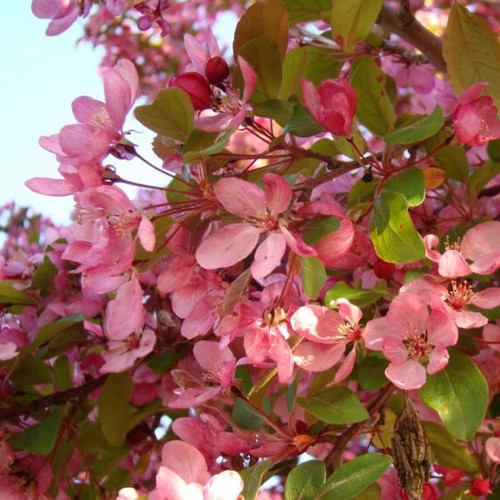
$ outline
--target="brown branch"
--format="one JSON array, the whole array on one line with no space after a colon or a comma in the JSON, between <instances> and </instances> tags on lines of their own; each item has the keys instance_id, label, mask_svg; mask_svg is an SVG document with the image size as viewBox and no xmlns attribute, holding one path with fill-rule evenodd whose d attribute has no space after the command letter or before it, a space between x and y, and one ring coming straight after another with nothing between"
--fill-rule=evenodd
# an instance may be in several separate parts
<instances>
[{"instance_id":1,"label":"brown branch","mask_svg":"<svg viewBox=\"0 0 500 500\"><path fill-rule=\"evenodd\" d=\"M72 400L79 399L87 396L92 392L103 384L107 378L107 375L103 375L95 379L89 381L80 386L39 398L27 404L20 406L17 403L15 407L5 408L0 408L0 420L5 420L23 415L29 415L37 411L49 408L51 406L65 404Z\"/></svg>"},{"instance_id":2,"label":"brown branch","mask_svg":"<svg viewBox=\"0 0 500 500\"><path fill-rule=\"evenodd\" d=\"M442 71L446 71L446 64L442 54L442 40L425 28L422 24L418 22L410 11L406 7L403 1L401 10L399 12L392 8L385 5L384 4L377 20L377 24L405 40L421 51L438 70Z\"/></svg>"},{"instance_id":3,"label":"brown branch","mask_svg":"<svg viewBox=\"0 0 500 500\"><path fill-rule=\"evenodd\" d=\"M361 429L364 423L360 422L352 425L335 439L333 443L333 448L324 461L328 475L332 474L335 469L340 465L342 455L346 446L350 440L354 438ZM380 411L388 401L394 392L394 387L392 383L386 385L368 405L367 409L371 417Z\"/></svg>"}]
</instances>

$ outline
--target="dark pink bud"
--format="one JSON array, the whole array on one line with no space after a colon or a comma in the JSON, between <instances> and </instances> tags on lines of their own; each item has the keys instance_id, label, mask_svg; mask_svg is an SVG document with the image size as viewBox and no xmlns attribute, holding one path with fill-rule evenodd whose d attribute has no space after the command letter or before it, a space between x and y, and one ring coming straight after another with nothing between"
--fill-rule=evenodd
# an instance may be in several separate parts
<instances>
[{"instance_id":1,"label":"dark pink bud","mask_svg":"<svg viewBox=\"0 0 500 500\"><path fill-rule=\"evenodd\" d=\"M200 110L207 109L211 103L211 91L209 83L205 77L195 72L185 72L171 79L169 83L169 87L177 87L187 93L191 100L195 110Z\"/></svg>"},{"instance_id":2,"label":"dark pink bud","mask_svg":"<svg viewBox=\"0 0 500 500\"><path fill-rule=\"evenodd\" d=\"M490 491L490 483L488 479L481 479L477 478L473 480L471 485L470 492L473 496L482 496L488 494Z\"/></svg>"},{"instance_id":3,"label":"dark pink bud","mask_svg":"<svg viewBox=\"0 0 500 500\"><path fill-rule=\"evenodd\" d=\"M229 76L229 68L227 64L223 58L219 56L216 56L209 59L205 67L205 73L207 78L210 83L215 84L219 83L225 79Z\"/></svg>"},{"instance_id":4,"label":"dark pink bud","mask_svg":"<svg viewBox=\"0 0 500 500\"><path fill-rule=\"evenodd\" d=\"M356 110L357 97L354 88L350 85L348 81L342 78L324 80L317 91L312 82L304 79L301 80L303 102L305 106L314 119L324 127L328 131L337 136L350 136L352 132L352 126L353 120Z\"/></svg>"}]
</instances>

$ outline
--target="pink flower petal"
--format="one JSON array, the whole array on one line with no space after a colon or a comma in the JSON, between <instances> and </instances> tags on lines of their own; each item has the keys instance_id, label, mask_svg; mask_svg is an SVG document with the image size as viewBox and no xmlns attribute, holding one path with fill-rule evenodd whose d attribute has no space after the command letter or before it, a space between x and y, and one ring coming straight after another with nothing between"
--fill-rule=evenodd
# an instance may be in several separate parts
<instances>
[{"instance_id":1,"label":"pink flower petal","mask_svg":"<svg viewBox=\"0 0 500 500\"><path fill-rule=\"evenodd\" d=\"M356 356L356 348L354 347L349 353L341 364L334 378L334 383L337 384L341 382L347 378L351 374L354 367Z\"/></svg>"},{"instance_id":2,"label":"pink flower petal","mask_svg":"<svg viewBox=\"0 0 500 500\"><path fill-rule=\"evenodd\" d=\"M495 463L500 463L500 437L493 437L486 440L485 449L491 461Z\"/></svg>"},{"instance_id":3,"label":"pink flower petal","mask_svg":"<svg viewBox=\"0 0 500 500\"><path fill-rule=\"evenodd\" d=\"M420 297L409 294L404 294L396 297L391 303L387 318L393 330L397 331L401 338L414 336L414 332L421 332L426 330L428 316L427 307L424 301Z\"/></svg>"},{"instance_id":4,"label":"pink flower petal","mask_svg":"<svg viewBox=\"0 0 500 500\"><path fill-rule=\"evenodd\" d=\"M203 240L196 252L196 259L200 266L205 269L213 269L230 267L247 257L254 249L257 244L261 230L244 222L223 227Z\"/></svg>"},{"instance_id":5,"label":"pink flower petal","mask_svg":"<svg viewBox=\"0 0 500 500\"><path fill-rule=\"evenodd\" d=\"M109 302L105 315L105 331L107 338L115 340L123 340L131 334L137 331L142 327L144 319L144 313L142 304L143 294L142 287L135 277L118 288L115 299Z\"/></svg>"},{"instance_id":6,"label":"pink flower petal","mask_svg":"<svg viewBox=\"0 0 500 500\"><path fill-rule=\"evenodd\" d=\"M427 368L427 372L432 375L438 372L444 368L448 364L449 356L448 352L444 344L439 343L435 346L433 350L429 356L429 362Z\"/></svg>"},{"instance_id":7,"label":"pink flower petal","mask_svg":"<svg viewBox=\"0 0 500 500\"><path fill-rule=\"evenodd\" d=\"M254 279L261 279L269 275L280 263L286 249L286 242L282 234L270 233L266 238L257 248L251 268L251 273Z\"/></svg>"},{"instance_id":8,"label":"pink flower petal","mask_svg":"<svg viewBox=\"0 0 500 500\"><path fill-rule=\"evenodd\" d=\"M496 351L500 351L500 326L493 324L487 324L483 329L483 339L488 342L487 347Z\"/></svg>"},{"instance_id":9,"label":"pink flower petal","mask_svg":"<svg viewBox=\"0 0 500 500\"><path fill-rule=\"evenodd\" d=\"M449 278L455 278L459 277L468 276L472 272L470 267L465 260L461 253L455 250L446 250L439 261L438 271L440 275Z\"/></svg>"},{"instance_id":10,"label":"pink flower petal","mask_svg":"<svg viewBox=\"0 0 500 500\"><path fill-rule=\"evenodd\" d=\"M288 209L292 198L292 187L280 176L270 173L263 176L263 181L266 186L265 193L266 204L268 209L271 214L276 215L283 213Z\"/></svg>"},{"instance_id":11,"label":"pink flower petal","mask_svg":"<svg viewBox=\"0 0 500 500\"><path fill-rule=\"evenodd\" d=\"M138 230L138 236L141 243L144 249L150 252L154 250L156 242L155 230L153 225L150 220L146 217L142 215Z\"/></svg>"},{"instance_id":12,"label":"pink flower petal","mask_svg":"<svg viewBox=\"0 0 500 500\"><path fill-rule=\"evenodd\" d=\"M363 332L363 337L365 341L366 346L368 349L381 351L382 350L384 338L388 335L397 335L397 332L394 331L389 324L387 317L383 317L379 318L375 318L367 323Z\"/></svg>"},{"instance_id":13,"label":"pink flower petal","mask_svg":"<svg viewBox=\"0 0 500 500\"><path fill-rule=\"evenodd\" d=\"M226 470L212 477L208 483L204 486L203 491L204 500L238 500L239 496L242 491L244 486L242 478L236 471Z\"/></svg>"},{"instance_id":14,"label":"pink flower petal","mask_svg":"<svg viewBox=\"0 0 500 500\"><path fill-rule=\"evenodd\" d=\"M342 357L345 351L345 344L338 344L328 345L307 341L302 341L293 352L294 362L300 367L308 371L319 372L327 370L337 363Z\"/></svg>"},{"instance_id":15,"label":"pink flower petal","mask_svg":"<svg viewBox=\"0 0 500 500\"><path fill-rule=\"evenodd\" d=\"M445 346L452 346L456 344L458 340L458 329L451 317L445 310L437 309L433 309L429 317L427 325L428 343L432 345L442 344Z\"/></svg>"},{"instance_id":16,"label":"pink flower petal","mask_svg":"<svg viewBox=\"0 0 500 500\"><path fill-rule=\"evenodd\" d=\"M391 336L386 336L383 341L383 344L382 348L384 356L392 363L400 364L405 362L408 358L409 353L408 350L403 343L403 339L401 337Z\"/></svg>"},{"instance_id":17,"label":"pink flower petal","mask_svg":"<svg viewBox=\"0 0 500 500\"><path fill-rule=\"evenodd\" d=\"M390 364L385 371L385 374L390 381L397 387L403 390L412 390L420 388L425 384L426 378L426 370L417 360L410 360L400 364Z\"/></svg>"},{"instance_id":18,"label":"pink flower petal","mask_svg":"<svg viewBox=\"0 0 500 500\"><path fill-rule=\"evenodd\" d=\"M73 193L74 191L73 187L65 180L61 179L57 179L42 177L35 177L25 182L25 185L31 190L39 194L47 195L52 196L66 196Z\"/></svg>"},{"instance_id":19,"label":"pink flower petal","mask_svg":"<svg viewBox=\"0 0 500 500\"><path fill-rule=\"evenodd\" d=\"M263 190L255 184L235 177L221 179L214 186L214 192L218 200L224 207L229 212L244 218L248 218L253 217L259 219L266 217L266 198Z\"/></svg>"},{"instance_id":20,"label":"pink flower petal","mask_svg":"<svg viewBox=\"0 0 500 500\"><path fill-rule=\"evenodd\" d=\"M162 449L162 465L179 475L186 483L197 483L203 485L209 481L210 477L205 459L201 452L191 445L182 441L176 440L166 442Z\"/></svg>"}]
</instances>

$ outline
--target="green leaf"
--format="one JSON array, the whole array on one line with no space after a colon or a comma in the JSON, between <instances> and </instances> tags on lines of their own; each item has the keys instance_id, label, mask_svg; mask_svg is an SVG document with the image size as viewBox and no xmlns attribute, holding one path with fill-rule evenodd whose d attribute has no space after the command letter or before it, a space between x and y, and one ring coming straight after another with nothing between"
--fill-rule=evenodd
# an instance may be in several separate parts
<instances>
[{"instance_id":1,"label":"green leaf","mask_svg":"<svg viewBox=\"0 0 500 500\"><path fill-rule=\"evenodd\" d=\"M383 184L383 191L389 191L401 194L406 199L408 206L412 207L420 205L424 201L426 192L423 172L415 166L407 169L403 170L392 176Z\"/></svg>"},{"instance_id":2,"label":"green leaf","mask_svg":"<svg viewBox=\"0 0 500 500\"><path fill-rule=\"evenodd\" d=\"M114 373L108 376L103 386L99 400L99 414L103 435L110 444L114 446L120 446L125 440L126 435L130 428L130 417L128 404L133 386L130 372Z\"/></svg>"},{"instance_id":3,"label":"green leaf","mask_svg":"<svg viewBox=\"0 0 500 500\"><path fill-rule=\"evenodd\" d=\"M15 289L20 283L13 280L5 280L0 282L0 303L6 306L17 305L25 305L29 306L36 305L36 301L26 292L21 290Z\"/></svg>"},{"instance_id":4,"label":"green leaf","mask_svg":"<svg viewBox=\"0 0 500 500\"><path fill-rule=\"evenodd\" d=\"M233 52L235 61L240 54L241 49L246 43L251 41L264 35L269 37L275 42L279 52L281 62L285 57L289 40L288 31L288 11L280 0L264 0L255 3L246 11L240 19L236 27L233 44Z\"/></svg>"},{"instance_id":5,"label":"green leaf","mask_svg":"<svg viewBox=\"0 0 500 500\"><path fill-rule=\"evenodd\" d=\"M29 356L16 363L14 371L10 374L9 379L12 382L21 385L31 386L41 384L52 383L52 372L48 365L40 359L36 357Z\"/></svg>"},{"instance_id":6,"label":"green leaf","mask_svg":"<svg viewBox=\"0 0 500 500\"><path fill-rule=\"evenodd\" d=\"M185 164L198 162L205 156L214 155L223 151L226 145L229 143L233 130L229 129L214 142L213 141L218 134L217 133L205 132L195 129L194 128L183 150L183 161ZM198 144L198 148L196 150L194 143L190 145L193 149L188 148L189 141L194 132L201 134L206 134L204 141ZM183 188L186 188L185 184ZM204 142L205 146L202 145Z\"/></svg>"},{"instance_id":7,"label":"green leaf","mask_svg":"<svg viewBox=\"0 0 500 500\"><path fill-rule=\"evenodd\" d=\"M69 389L73 386L73 382L71 369L69 361L66 355L62 355L57 358L54 364L54 382L57 387L61 390L65 390Z\"/></svg>"},{"instance_id":8,"label":"green leaf","mask_svg":"<svg viewBox=\"0 0 500 500\"><path fill-rule=\"evenodd\" d=\"M324 131L323 127L317 123L303 106L296 104L293 109L293 115L283 129L284 134L290 133L299 137L309 137Z\"/></svg>"},{"instance_id":9,"label":"green leaf","mask_svg":"<svg viewBox=\"0 0 500 500\"><path fill-rule=\"evenodd\" d=\"M256 500L259 488L263 480L264 476L272 466L272 460L264 460L248 468L238 471L244 482L244 488L242 492L243 498L246 500Z\"/></svg>"},{"instance_id":10,"label":"green leaf","mask_svg":"<svg viewBox=\"0 0 500 500\"><path fill-rule=\"evenodd\" d=\"M413 262L421 260L425 257L425 246L423 240L415 228L407 211L407 201L401 194L387 191L383 191L374 203L373 214L370 229L370 238L374 245L376 252L379 257L387 262Z\"/></svg>"},{"instance_id":11,"label":"green leaf","mask_svg":"<svg viewBox=\"0 0 500 500\"><path fill-rule=\"evenodd\" d=\"M474 84L480 82L490 82L487 91L494 99L496 107L500 110L500 43L486 21L469 12L465 7L454 1L451 11L445 33L443 49L443 55L446 61L448 73L455 92L459 94Z\"/></svg>"},{"instance_id":12,"label":"green leaf","mask_svg":"<svg viewBox=\"0 0 500 500\"><path fill-rule=\"evenodd\" d=\"M361 308L363 308L375 302L382 297L388 294L387 290L381 289L354 289L345 283L343 282L337 282L334 286L327 291L325 297L324 302L327 307L330 307L331 302L339 299L344 298Z\"/></svg>"},{"instance_id":13,"label":"green leaf","mask_svg":"<svg viewBox=\"0 0 500 500\"><path fill-rule=\"evenodd\" d=\"M334 387L313 395L306 398L298 398L299 405L313 415L324 422L332 424L349 424L363 421L369 418L368 412L353 393L342 387Z\"/></svg>"},{"instance_id":14,"label":"green leaf","mask_svg":"<svg viewBox=\"0 0 500 500\"><path fill-rule=\"evenodd\" d=\"M469 175L469 163L464 150L461 146L455 145L450 145L437 152L434 156L438 165L450 178L466 183Z\"/></svg>"},{"instance_id":15,"label":"green leaf","mask_svg":"<svg viewBox=\"0 0 500 500\"><path fill-rule=\"evenodd\" d=\"M469 193L471 197L477 197L479 193L490 180L500 173L500 162L487 161L482 164L481 168L475 169L469 179L467 187Z\"/></svg>"},{"instance_id":16,"label":"green leaf","mask_svg":"<svg viewBox=\"0 0 500 500\"><path fill-rule=\"evenodd\" d=\"M427 382L419 391L420 397L425 404L438 412L444 425L457 439L470 441L475 437L475 433L484 418L488 404L488 386L484 377L475 365L469 358L456 350L450 348L450 357L448 365L435 375L428 376Z\"/></svg>"},{"instance_id":17,"label":"green leaf","mask_svg":"<svg viewBox=\"0 0 500 500\"><path fill-rule=\"evenodd\" d=\"M384 0L334 0L331 16L332 36L347 53L353 53L357 41L365 38L370 32L380 12Z\"/></svg>"},{"instance_id":18,"label":"green leaf","mask_svg":"<svg viewBox=\"0 0 500 500\"><path fill-rule=\"evenodd\" d=\"M353 63L350 75L350 80L357 93L358 98L356 115L360 122L376 134L384 136L393 129L396 120L393 104L387 92L386 87L388 76L384 74L370 56L362 56Z\"/></svg>"},{"instance_id":19,"label":"green leaf","mask_svg":"<svg viewBox=\"0 0 500 500\"><path fill-rule=\"evenodd\" d=\"M248 403L245 400L238 398L233 406L231 417L231 421L240 427L246 430L256 430L260 429L266 425L263 419L260 417L258 412Z\"/></svg>"},{"instance_id":20,"label":"green leaf","mask_svg":"<svg viewBox=\"0 0 500 500\"><path fill-rule=\"evenodd\" d=\"M324 237L338 230L340 226L338 218L331 216L317 216L307 222L307 223L303 231L303 240L309 245L313 245L319 242Z\"/></svg>"},{"instance_id":21,"label":"green leaf","mask_svg":"<svg viewBox=\"0 0 500 500\"><path fill-rule=\"evenodd\" d=\"M257 75L257 81L255 89L250 99L251 104L259 104L278 97L282 80L282 70L281 57L278 46L273 38L267 35L262 35L247 42L240 47L240 54L254 69Z\"/></svg>"},{"instance_id":22,"label":"green leaf","mask_svg":"<svg viewBox=\"0 0 500 500\"><path fill-rule=\"evenodd\" d=\"M312 257L300 257L301 267L301 278L304 290L308 297L313 300L317 299L326 281L327 277L324 264L319 259Z\"/></svg>"},{"instance_id":23,"label":"green leaf","mask_svg":"<svg viewBox=\"0 0 500 500\"><path fill-rule=\"evenodd\" d=\"M313 460L304 463L292 469L288 475L285 485L285 500L315 500L318 491L325 481L326 475L326 471L324 463L320 461Z\"/></svg>"},{"instance_id":24,"label":"green leaf","mask_svg":"<svg viewBox=\"0 0 500 500\"><path fill-rule=\"evenodd\" d=\"M37 268L33 275L31 283L30 289L34 290L38 290L46 288L51 285L54 278L57 275L58 271L57 267L55 266L47 255L45 255L43 261Z\"/></svg>"},{"instance_id":25,"label":"green leaf","mask_svg":"<svg viewBox=\"0 0 500 500\"><path fill-rule=\"evenodd\" d=\"M61 424L61 414L59 409L56 409L44 419L38 423L17 434L10 440L10 444L17 449L22 449L32 453L46 456L51 452L54 447Z\"/></svg>"},{"instance_id":26,"label":"green leaf","mask_svg":"<svg viewBox=\"0 0 500 500\"><path fill-rule=\"evenodd\" d=\"M478 463L476 457L470 452L468 448L460 444L445 427L438 423L430 421L423 422L432 451L433 461L448 468L459 469L467 473L474 474L478 471Z\"/></svg>"},{"instance_id":27,"label":"green leaf","mask_svg":"<svg viewBox=\"0 0 500 500\"><path fill-rule=\"evenodd\" d=\"M373 483L385 472L392 462L392 458L388 455L383 455L379 453L370 453L358 457L339 468L330 476L316 498L316 500L348 500L363 492L369 486Z\"/></svg>"},{"instance_id":28,"label":"green leaf","mask_svg":"<svg viewBox=\"0 0 500 500\"><path fill-rule=\"evenodd\" d=\"M194 110L190 98L183 90L176 88L169 88L160 91L154 101L148 105L139 106L135 109L134 114L138 121L151 130L161 135L169 137L184 142L188 139L190 133L194 126Z\"/></svg>"},{"instance_id":29,"label":"green leaf","mask_svg":"<svg viewBox=\"0 0 500 500\"><path fill-rule=\"evenodd\" d=\"M367 488L353 499L356 500L380 500L381 498L381 488L379 484L377 483L373 483Z\"/></svg>"},{"instance_id":30,"label":"green leaf","mask_svg":"<svg viewBox=\"0 0 500 500\"><path fill-rule=\"evenodd\" d=\"M388 383L388 379L385 375L385 370L389 364L386 358L377 352L369 352L368 354L358 366L357 371L358 380L362 388L368 391L374 391L378 390Z\"/></svg>"},{"instance_id":31,"label":"green leaf","mask_svg":"<svg viewBox=\"0 0 500 500\"><path fill-rule=\"evenodd\" d=\"M278 99L271 99L254 106L254 113L256 116L260 116L269 118L273 119L283 127L291 117L293 112L294 104L290 102Z\"/></svg>"},{"instance_id":32,"label":"green leaf","mask_svg":"<svg viewBox=\"0 0 500 500\"><path fill-rule=\"evenodd\" d=\"M331 8L331 0L282 0L289 12L291 26L300 22L320 20L321 19L325 20L329 15Z\"/></svg>"},{"instance_id":33,"label":"green leaf","mask_svg":"<svg viewBox=\"0 0 500 500\"><path fill-rule=\"evenodd\" d=\"M41 327L38 334L35 338L31 345L32 348L40 347L53 341L57 337L64 332L66 334L68 330L74 328L80 331L83 328L82 323L85 318L85 316L81 314L76 314L61 319L53 323L48 324Z\"/></svg>"},{"instance_id":34,"label":"green leaf","mask_svg":"<svg viewBox=\"0 0 500 500\"><path fill-rule=\"evenodd\" d=\"M444 125L444 119L442 111L440 107L436 106L433 112L429 115L425 115L417 116L408 123L407 121L400 127L392 131L385 135L385 141L388 146L397 145L406 145L422 141L436 134Z\"/></svg>"},{"instance_id":35,"label":"green leaf","mask_svg":"<svg viewBox=\"0 0 500 500\"><path fill-rule=\"evenodd\" d=\"M490 159L496 162L500 162L500 139L496 139L490 141L487 146L487 152Z\"/></svg>"}]
</instances>

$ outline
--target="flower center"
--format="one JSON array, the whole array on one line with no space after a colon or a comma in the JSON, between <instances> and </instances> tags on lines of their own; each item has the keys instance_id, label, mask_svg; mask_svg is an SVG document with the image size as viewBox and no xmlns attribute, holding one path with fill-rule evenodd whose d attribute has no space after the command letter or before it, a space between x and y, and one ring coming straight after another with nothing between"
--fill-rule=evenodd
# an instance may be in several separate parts
<instances>
[{"instance_id":1,"label":"flower center","mask_svg":"<svg viewBox=\"0 0 500 500\"><path fill-rule=\"evenodd\" d=\"M347 317L344 324L338 326L337 330L342 340L353 341L359 340L361 337L361 330L359 326Z\"/></svg>"},{"instance_id":2,"label":"flower center","mask_svg":"<svg viewBox=\"0 0 500 500\"><path fill-rule=\"evenodd\" d=\"M428 337L426 330L422 332L414 335L415 336L404 338L403 343L406 348L408 352L408 359L420 359L425 357L432 351L433 347L427 343Z\"/></svg>"},{"instance_id":3,"label":"flower center","mask_svg":"<svg viewBox=\"0 0 500 500\"><path fill-rule=\"evenodd\" d=\"M447 301L454 309L459 310L463 308L466 304L470 302L475 295L472 288L466 280L459 284L456 280L451 280L451 289L448 293Z\"/></svg>"}]
</instances>

